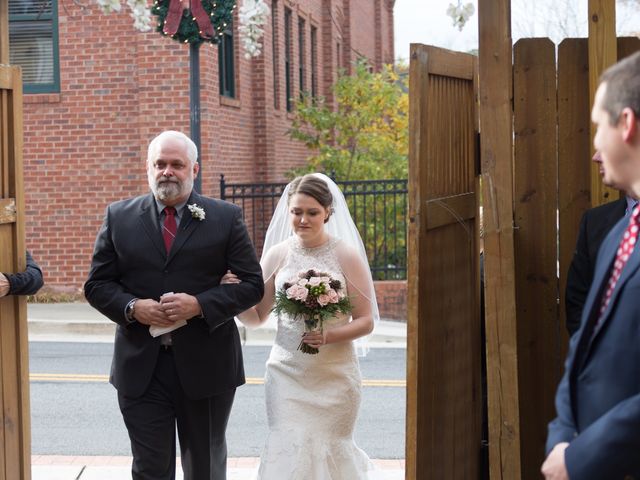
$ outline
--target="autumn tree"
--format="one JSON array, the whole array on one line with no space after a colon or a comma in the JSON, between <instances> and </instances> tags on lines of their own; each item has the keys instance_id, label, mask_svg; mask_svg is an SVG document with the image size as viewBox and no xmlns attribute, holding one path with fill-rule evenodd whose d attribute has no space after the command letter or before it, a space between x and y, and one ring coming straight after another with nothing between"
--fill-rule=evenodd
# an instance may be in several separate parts
<instances>
[{"instance_id":1,"label":"autumn tree","mask_svg":"<svg viewBox=\"0 0 640 480\"><path fill-rule=\"evenodd\" d=\"M337 179L344 180L406 178L408 170L408 99L406 77L398 75L391 66L386 66L379 72L372 72L367 62L363 60L356 63L354 75L341 74L333 89L335 108L327 104L324 98L311 99L307 94L297 102L294 119L289 133L292 138L304 143L311 151L307 165L292 171L293 175L316 171L334 172Z\"/></svg>"}]
</instances>

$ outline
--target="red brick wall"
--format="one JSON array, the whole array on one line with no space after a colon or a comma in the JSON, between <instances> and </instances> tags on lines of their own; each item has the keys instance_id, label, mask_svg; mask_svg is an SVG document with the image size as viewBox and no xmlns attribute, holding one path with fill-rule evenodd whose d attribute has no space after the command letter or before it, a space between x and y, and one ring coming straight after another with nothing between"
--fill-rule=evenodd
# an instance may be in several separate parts
<instances>
[{"instance_id":1,"label":"red brick wall","mask_svg":"<svg viewBox=\"0 0 640 480\"><path fill-rule=\"evenodd\" d=\"M379 305L380 317L383 319L405 321L407 318L407 281L375 281L374 285L376 293L376 299Z\"/></svg>"},{"instance_id":2,"label":"red brick wall","mask_svg":"<svg viewBox=\"0 0 640 480\"><path fill-rule=\"evenodd\" d=\"M148 190L145 169L146 147L150 139L162 130L174 128L189 133L189 48L153 32L141 33L133 30L128 12L103 16L95 7L82 10L72 3L59 11L60 94L25 95L24 118L24 151L27 227L27 245L43 268L47 287L59 290L77 290L82 286L88 271L94 241L106 205L112 201L141 194ZM321 94L328 96L337 71L336 41L352 43L375 61L376 43L385 51L393 51L392 38L387 35L393 20L391 15L381 16L384 27L374 29L374 20L359 21L360 17L374 19L374 2L370 0L278 0L277 28L279 103L275 109L271 20L267 24L262 57L245 60L237 30L235 35L236 99L219 96L217 46L205 44L200 47L201 91L201 149L203 194L219 197L219 174L224 173L228 181L282 181L287 170L304 163L307 153L303 146L287 138L292 116L285 110L284 67L284 5L292 9L293 95L298 97L298 18L305 19L306 87L311 85L310 25L318 27L318 85ZM351 12L351 24L347 27L343 13L345 3ZM344 39L345 32L353 32L354 38Z\"/></svg>"}]
</instances>

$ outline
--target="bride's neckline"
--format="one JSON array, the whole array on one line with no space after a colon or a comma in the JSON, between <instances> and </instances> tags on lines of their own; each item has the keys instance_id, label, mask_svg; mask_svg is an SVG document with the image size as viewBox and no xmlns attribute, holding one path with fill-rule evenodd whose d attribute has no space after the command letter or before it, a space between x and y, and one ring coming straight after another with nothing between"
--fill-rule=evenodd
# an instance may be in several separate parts
<instances>
[{"instance_id":1,"label":"bride's neckline","mask_svg":"<svg viewBox=\"0 0 640 480\"><path fill-rule=\"evenodd\" d=\"M292 235L292 242L294 246L297 249L304 251L317 251L321 249L325 248L333 244L335 240L335 238L329 235L326 241L318 245L309 247L303 245L300 239L297 235Z\"/></svg>"}]
</instances>

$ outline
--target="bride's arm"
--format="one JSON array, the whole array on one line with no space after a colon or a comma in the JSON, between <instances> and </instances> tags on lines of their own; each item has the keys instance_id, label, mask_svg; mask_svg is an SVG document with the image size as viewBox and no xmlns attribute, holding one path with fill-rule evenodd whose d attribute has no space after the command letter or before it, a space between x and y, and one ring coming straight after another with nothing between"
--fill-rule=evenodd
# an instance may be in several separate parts
<instances>
[{"instance_id":1,"label":"bride's arm","mask_svg":"<svg viewBox=\"0 0 640 480\"><path fill-rule=\"evenodd\" d=\"M263 271L264 285L264 294L261 301L256 305L237 315L237 318L245 325L249 327L257 327L264 323L268 318L274 303L275 297L275 276L283 261L285 252L284 245L280 244L270 249L267 253L261 265Z\"/></svg>"},{"instance_id":2,"label":"bride's arm","mask_svg":"<svg viewBox=\"0 0 640 480\"><path fill-rule=\"evenodd\" d=\"M372 292L370 291L372 287L371 275L369 267L356 252L346 248L339 256L339 262L343 272L349 272L345 276L352 307L352 321L346 324L328 329L321 334L307 334L303 341L315 347L327 344L351 341L371 333L374 326L371 304Z\"/></svg>"}]
</instances>

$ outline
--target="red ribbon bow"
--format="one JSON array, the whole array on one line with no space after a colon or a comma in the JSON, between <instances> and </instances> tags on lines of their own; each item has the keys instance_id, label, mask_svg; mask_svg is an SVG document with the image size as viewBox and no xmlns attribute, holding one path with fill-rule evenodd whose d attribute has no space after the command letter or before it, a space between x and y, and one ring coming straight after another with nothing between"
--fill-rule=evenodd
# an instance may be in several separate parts
<instances>
[{"instance_id":1,"label":"red ribbon bow","mask_svg":"<svg viewBox=\"0 0 640 480\"><path fill-rule=\"evenodd\" d=\"M166 35L174 36L178 30L182 17L183 11L190 8L191 12L194 17L199 29L201 37L207 39L213 38L214 32L209 16L202 5L202 0L170 0L169 9L164 22L163 31Z\"/></svg>"}]
</instances>

